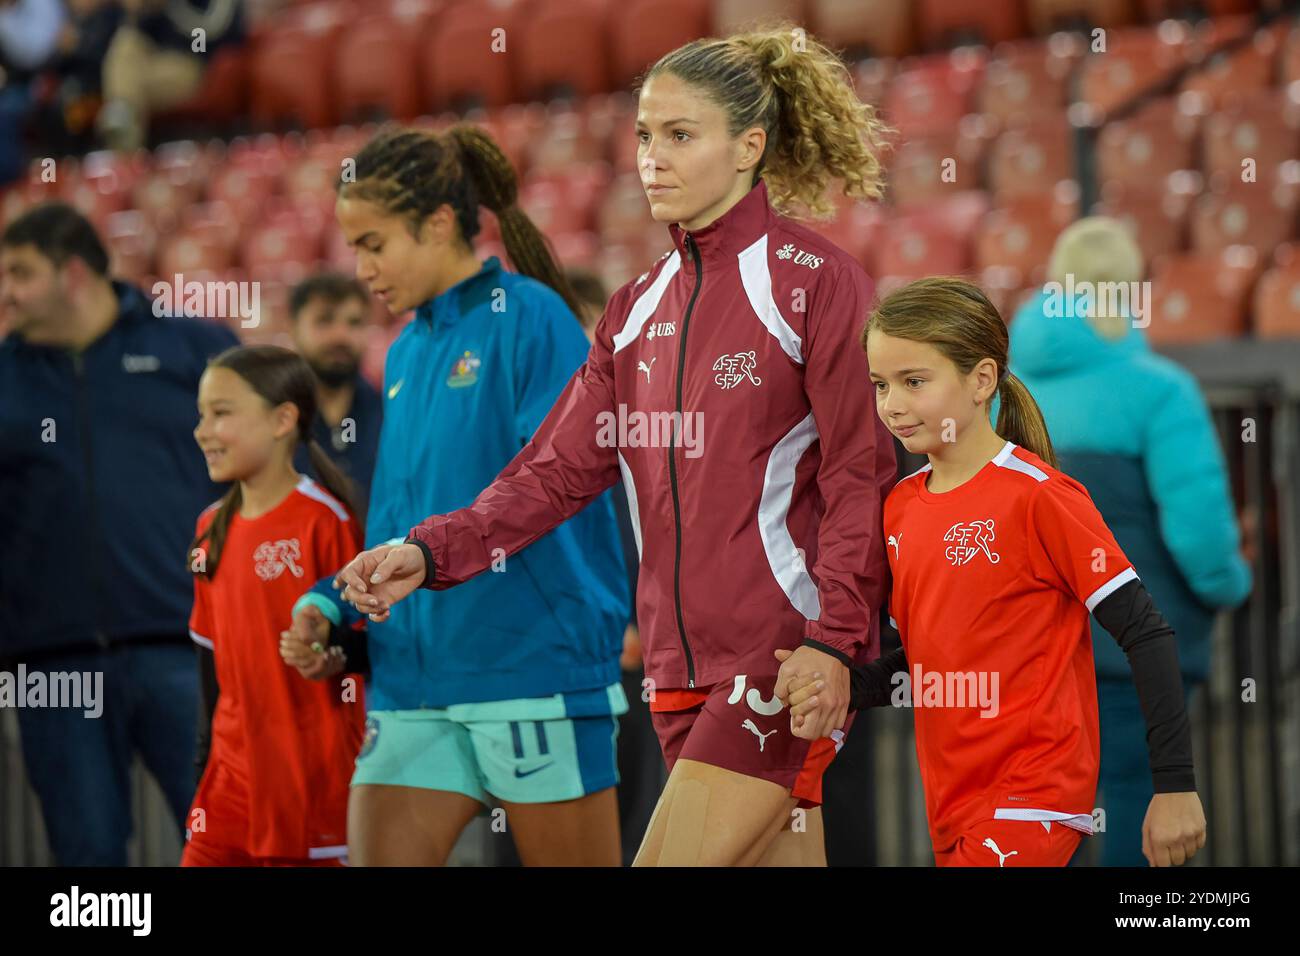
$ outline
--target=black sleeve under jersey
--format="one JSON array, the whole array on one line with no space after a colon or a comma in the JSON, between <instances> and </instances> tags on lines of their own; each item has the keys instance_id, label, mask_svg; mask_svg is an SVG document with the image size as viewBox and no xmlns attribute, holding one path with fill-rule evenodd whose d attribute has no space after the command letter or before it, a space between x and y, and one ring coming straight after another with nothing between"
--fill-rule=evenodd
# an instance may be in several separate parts
<instances>
[{"instance_id":1,"label":"black sleeve under jersey","mask_svg":"<svg viewBox=\"0 0 1300 956\"><path fill-rule=\"evenodd\" d=\"M1173 629L1156 608L1140 579L1125 584L1096 605L1093 613L1099 624L1113 636L1127 657L1146 724L1150 765L1155 793L1195 791L1195 782L1189 721L1186 711ZM851 709L888 705L893 687L893 674L907 671L908 663L901 647L872 663L851 668Z\"/></svg>"},{"instance_id":2,"label":"black sleeve under jersey","mask_svg":"<svg viewBox=\"0 0 1300 956\"><path fill-rule=\"evenodd\" d=\"M211 729L212 719L219 693L216 675L214 654L212 649L196 644L199 685L199 696L197 722L197 735L195 757L196 784L201 779L206 767L211 744Z\"/></svg>"},{"instance_id":3,"label":"black sleeve under jersey","mask_svg":"<svg viewBox=\"0 0 1300 956\"><path fill-rule=\"evenodd\" d=\"M903 648L899 647L893 651L866 665L856 665L850 669L850 709L857 710L869 707L884 706L889 703L893 686L893 675L897 672L906 672L908 666Z\"/></svg>"},{"instance_id":4,"label":"black sleeve under jersey","mask_svg":"<svg viewBox=\"0 0 1300 956\"><path fill-rule=\"evenodd\" d=\"M1128 659L1147 730L1146 738L1155 793L1195 791L1195 785L1190 726L1185 704L1175 636L1172 628L1156 607L1141 581L1136 579L1126 583L1096 605L1093 614L1098 623L1112 635Z\"/></svg>"},{"instance_id":5,"label":"black sleeve under jersey","mask_svg":"<svg viewBox=\"0 0 1300 956\"><path fill-rule=\"evenodd\" d=\"M347 673L354 673L368 676L370 668L368 653L368 637L365 628L359 630L335 625L331 627L330 644L342 648L345 658L345 669Z\"/></svg>"}]
</instances>

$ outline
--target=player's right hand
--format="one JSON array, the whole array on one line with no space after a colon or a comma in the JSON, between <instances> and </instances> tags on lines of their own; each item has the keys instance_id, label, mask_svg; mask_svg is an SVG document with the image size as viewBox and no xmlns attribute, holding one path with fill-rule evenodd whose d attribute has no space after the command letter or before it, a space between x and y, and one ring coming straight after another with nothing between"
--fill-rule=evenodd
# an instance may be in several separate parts
<instances>
[{"instance_id":1,"label":"player's right hand","mask_svg":"<svg viewBox=\"0 0 1300 956\"><path fill-rule=\"evenodd\" d=\"M341 588L341 597L375 622L383 622L389 617L391 606L418 589L427 574L423 550L412 544L388 545L384 544L360 553L337 574L333 582L335 588Z\"/></svg>"},{"instance_id":2,"label":"player's right hand","mask_svg":"<svg viewBox=\"0 0 1300 956\"><path fill-rule=\"evenodd\" d=\"M330 675L337 670L336 663L325 650L329 643L330 623L316 606L309 605L299 610L288 630L281 632L279 651L285 663L296 668L305 679L318 680Z\"/></svg>"}]
</instances>

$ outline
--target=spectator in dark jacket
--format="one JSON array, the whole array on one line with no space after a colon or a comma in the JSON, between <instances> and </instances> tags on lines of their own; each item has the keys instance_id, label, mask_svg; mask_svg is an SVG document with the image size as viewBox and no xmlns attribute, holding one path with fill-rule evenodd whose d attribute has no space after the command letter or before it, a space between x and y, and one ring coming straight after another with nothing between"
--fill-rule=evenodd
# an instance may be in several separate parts
<instances>
[{"instance_id":1,"label":"spectator in dark jacket","mask_svg":"<svg viewBox=\"0 0 1300 956\"><path fill-rule=\"evenodd\" d=\"M306 278L291 291L289 304L294 348L303 356L317 378L317 403L320 414L316 418L314 438L356 488L355 501L367 502L377 456L383 409L380 394L359 372L372 322L370 315L371 300L364 284L343 275L324 273ZM300 447L294 464L298 471L319 479L311 467L305 448Z\"/></svg>"},{"instance_id":2,"label":"spectator in dark jacket","mask_svg":"<svg viewBox=\"0 0 1300 956\"><path fill-rule=\"evenodd\" d=\"M197 384L209 357L237 343L230 331L210 321L164 318L140 290L110 278L106 253L92 225L68 205L47 203L17 218L0 237L0 298L12 324L0 348L0 669L16 675L81 675L103 687L100 714L47 699L44 706L20 706L17 712L26 769L41 804L53 852L60 865L124 865L132 827L129 773L137 752L158 781L181 830L191 800L197 699L193 651L186 632L193 593L186 552L198 513L221 493L209 480L193 435Z\"/></svg>"}]
</instances>

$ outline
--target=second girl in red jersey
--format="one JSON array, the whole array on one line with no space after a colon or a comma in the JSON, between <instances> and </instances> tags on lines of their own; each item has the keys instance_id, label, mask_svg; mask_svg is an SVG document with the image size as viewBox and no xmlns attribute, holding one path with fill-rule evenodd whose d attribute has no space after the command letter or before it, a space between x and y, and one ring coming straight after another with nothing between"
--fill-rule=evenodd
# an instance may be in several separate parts
<instances>
[{"instance_id":1,"label":"second girl in red jersey","mask_svg":"<svg viewBox=\"0 0 1300 956\"><path fill-rule=\"evenodd\" d=\"M912 283L886 297L873 314L862 339L870 362L878 415L910 452L927 455L930 463L898 483L885 503L884 524L893 583L889 606L904 646L853 673L853 706L894 705L913 707L918 757L937 864L1005 867L1065 865L1092 826L1099 765L1098 710L1089 613L1116 638L1129 660L1146 721L1154 793L1143 829L1143 851L1153 865L1182 864L1205 843L1205 819L1195 789L1191 744L1174 637L1082 485L1058 469L1046 427L1031 394L1007 369L1008 334L1004 322L978 286L943 276ZM818 683L797 680L788 699L796 734L818 738ZM1001 401L996 431L989 419L994 395Z\"/></svg>"}]
</instances>

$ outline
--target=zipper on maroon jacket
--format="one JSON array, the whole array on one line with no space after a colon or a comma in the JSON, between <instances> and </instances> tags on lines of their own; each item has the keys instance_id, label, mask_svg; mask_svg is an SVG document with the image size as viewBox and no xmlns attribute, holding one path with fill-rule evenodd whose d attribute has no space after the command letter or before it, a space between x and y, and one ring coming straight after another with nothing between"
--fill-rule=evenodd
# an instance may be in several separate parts
<instances>
[{"instance_id":1,"label":"zipper on maroon jacket","mask_svg":"<svg viewBox=\"0 0 1300 956\"><path fill-rule=\"evenodd\" d=\"M702 284L702 265L697 245L688 233L684 241L691 254L696 274L696 282L685 312L679 343L676 389L676 413L668 459L675 525L674 595L676 616L679 634L687 666L688 688L695 688L695 671L693 658L687 638L682 608L680 575L681 569L682 531L681 513L676 463L677 434L682 417L682 399L687 337L691 315Z\"/></svg>"}]
</instances>

